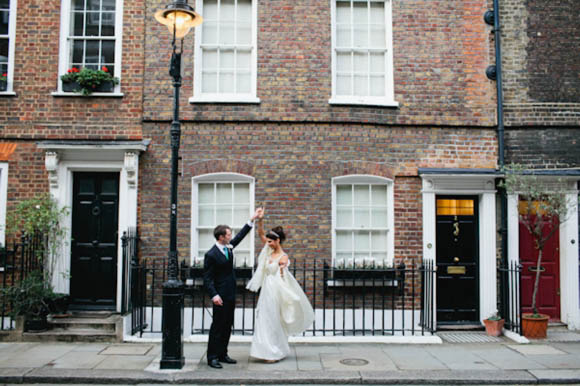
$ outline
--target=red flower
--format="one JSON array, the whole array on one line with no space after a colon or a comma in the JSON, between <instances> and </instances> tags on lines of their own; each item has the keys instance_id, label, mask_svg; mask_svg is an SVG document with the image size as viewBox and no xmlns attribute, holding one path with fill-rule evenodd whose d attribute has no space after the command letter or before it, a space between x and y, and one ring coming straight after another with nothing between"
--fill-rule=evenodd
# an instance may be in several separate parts
<instances>
[{"instance_id":1,"label":"red flower","mask_svg":"<svg viewBox=\"0 0 580 386\"><path fill-rule=\"evenodd\" d=\"M78 68L74 68L73 66L72 71L73 72L78 73L80 70Z\"/></svg>"},{"instance_id":2,"label":"red flower","mask_svg":"<svg viewBox=\"0 0 580 386\"><path fill-rule=\"evenodd\" d=\"M7 77L7 73L3 73L2 75L3 77Z\"/></svg>"},{"instance_id":3,"label":"red flower","mask_svg":"<svg viewBox=\"0 0 580 386\"><path fill-rule=\"evenodd\" d=\"M105 66L103 66L102 69L102 71L107 72L108 72L108 68Z\"/></svg>"}]
</instances>

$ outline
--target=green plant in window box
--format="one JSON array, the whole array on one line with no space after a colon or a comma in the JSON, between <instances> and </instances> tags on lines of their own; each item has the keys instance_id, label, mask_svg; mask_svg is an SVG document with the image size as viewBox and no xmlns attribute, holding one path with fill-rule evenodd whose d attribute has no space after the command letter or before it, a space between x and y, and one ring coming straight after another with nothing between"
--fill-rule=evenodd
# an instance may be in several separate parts
<instances>
[{"instance_id":1,"label":"green plant in window box","mask_svg":"<svg viewBox=\"0 0 580 386\"><path fill-rule=\"evenodd\" d=\"M66 74L62 75L60 79L63 83L63 90L70 92L79 92L83 95L87 96L94 92L109 92L113 90L114 86L119 83L119 80L111 74L105 65L101 69L97 70L86 68L79 69L74 67L68 70Z\"/></svg>"}]
</instances>

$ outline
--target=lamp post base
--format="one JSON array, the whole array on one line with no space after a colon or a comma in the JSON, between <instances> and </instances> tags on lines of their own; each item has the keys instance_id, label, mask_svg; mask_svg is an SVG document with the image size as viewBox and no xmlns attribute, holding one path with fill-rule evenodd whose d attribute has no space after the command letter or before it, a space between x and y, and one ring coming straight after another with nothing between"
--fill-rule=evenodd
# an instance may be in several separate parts
<instances>
[{"instance_id":1,"label":"lamp post base","mask_svg":"<svg viewBox=\"0 0 580 386\"><path fill-rule=\"evenodd\" d=\"M162 352L162 357L160 363L160 369L182 369L184 365L185 361L183 354L183 340L182 340L183 326L184 284L178 280L169 280L163 284L162 305L162 329L163 333Z\"/></svg>"}]
</instances>

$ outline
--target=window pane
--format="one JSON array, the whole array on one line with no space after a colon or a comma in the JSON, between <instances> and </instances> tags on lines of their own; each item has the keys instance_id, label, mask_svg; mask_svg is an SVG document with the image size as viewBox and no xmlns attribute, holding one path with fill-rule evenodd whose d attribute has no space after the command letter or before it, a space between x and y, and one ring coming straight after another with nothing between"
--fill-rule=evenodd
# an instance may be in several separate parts
<instances>
[{"instance_id":1,"label":"window pane","mask_svg":"<svg viewBox=\"0 0 580 386\"><path fill-rule=\"evenodd\" d=\"M198 224L201 226L214 226L214 215L213 217L214 212L213 207L209 206L200 206L198 212Z\"/></svg>"},{"instance_id":2,"label":"window pane","mask_svg":"<svg viewBox=\"0 0 580 386\"><path fill-rule=\"evenodd\" d=\"M9 11L0 11L0 34L5 35L9 34L8 33L9 25Z\"/></svg>"},{"instance_id":3,"label":"window pane","mask_svg":"<svg viewBox=\"0 0 580 386\"><path fill-rule=\"evenodd\" d=\"M90 41L86 41L86 50L85 63L94 63L98 64L99 62L99 41L95 41L89 40Z\"/></svg>"},{"instance_id":4,"label":"window pane","mask_svg":"<svg viewBox=\"0 0 580 386\"><path fill-rule=\"evenodd\" d=\"M84 13L75 12L74 14L73 12L73 16L71 19L72 24L71 27L72 35L75 36L84 36Z\"/></svg>"},{"instance_id":5,"label":"window pane","mask_svg":"<svg viewBox=\"0 0 580 386\"><path fill-rule=\"evenodd\" d=\"M215 22L205 21L204 19L204 23L202 25L203 31L202 36L203 44L217 44L217 23Z\"/></svg>"},{"instance_id":6,"label":"window pane","mask_svg":"<svg viewBox=\"0 0 580 386\"><path fill-rule=\"evenodd\" d=\"M104 12L106 13L102 13L102 17L101 36L114 36L115 34L115 13L113 12Z\"/></svg>"},{"instance_id":7,"label":"window pane","mask_svg":"<svg viewBox=\"0 0 580 386\"><path fill-rule=\"evenodd\" d=\"M359 231L354 233L354 237L355 249L356 253L367 253L367 255L370 250L369 233L370 232L363 231Z\"/></svg>"},{"instance_id":8,"label":"window pane","mask_svg":"<svg viewBox=\"0 0 580 386\"><path fill-rule=\"evenodd\" d=\"M381 252L386 252L387 248L387 232L385 231L376 231L371 233L372 243L372 247L374 253L374 251Z\"/></svg>"},{"instance_id":9,"label":"window pane","mask_svg":"<svg viewBox=\"0 0 580 386\"><path fill-rule=\"evenodd\" d=\"M371 2L371 19L371 23L384 24L385 20L385 6L384 2L380 1L382 2Z\"/></svg>"},{"instance_id":10,"label":"window pane","mask_svg":"<svg viewBox=\"0 0 580 386\"><path fill-rule=\"evenodd\" d=\"M203 52L203 56L202 58L204 67L207 68L213 68L213 69L217 68L218 64L217 58L218 58L217 50L212 50L204 49Z\"/></svg>"},{"instance_id":11,"label":"window pane","mask_svg":"<svg viewBox=\"0 0 580 386\"><path fill-rule=\"evenodd\" d=\"M99 30L100 18L100 13L96 12L87 12L86 17L86 36L99 36L100 34Z\"/></svg>"},{"instance_id":12,"label":"window pane","mask_svg":"<svg viewBox=\"0 0 580 386\"><path fill-rule=\"evenodd\" d=\"M238 0L238 6L237 15L238 23L251 23L252 15L252 11L251 0Z\"/></svg>"},{"instance_id":13,"label":"window pane","mask_svg":"<svg viewBox=\"0 0 580 386\"><path fill-rule=\"evenodd\" d=\"M232 212L232 208L230 207L219 206L216 211L216 221L221 224L233 224Z\"/></svg>"},{"instance_id":14,"label":"window pane","mask_svg":"<svg viewBox=\"0 0 580 386\"><path fill-rule=\"evenodd\" d=\"M337 95L352 95L351 82L351 76L349 75L338 74L337 77L337 86L336 84Z\"/></svg>"},{"instance_id":15,"label":"window pane","mask_svg":"<svg viewBox=\"0 0 580 386\"><path fill-rule=\"evenodd\" d=\"M338 24L337 27L337 47L348 48L352 47L351 34L351 30L349 26L344 24Z\"/></svg>"},{"instance_id":16,"label":"window pane","mask_svg":"<svg viewBox=\"0 0 580 386\"><path fill-rule=\"evenodd\" d=\"M113 41L103 41L102 44L102 54L104 62L100 64L114 64L114 56L115 42Z\"/></svg>"},{"instance_id":17,"label":"window pane","mask_svg":"<svg viewBox=\"0 0 580 386\"><path fill-rule=\"evenodd\" d=\"M349 73L352 71L351 58L351 53L337 53L337 70L338 72Z\"/></svg>"},{"instance_id":18,"label":"window pane","mask_svg":"<svg viewBox=\"0 0 580 386\"><path fill-rule=\"evenodd\" d=\"M337 185L337 204L340 205L352 205L352 186L350 185Z\"/></svg>"},{"instance_id":19,"label":"window pane","mask_svg":"<svg viewBox=\"0 0 580 386\"><path fill-rule=\"evenodd\" d=\"M71 68L73 64L74 65L79 64L77 65L82 66L83 62L84 42L83 40L75 40L73 43L73 51Z\"/></svg>"},{"instance_id":20,"label":"window pane","mask_svg":"<svg viewBox=\"0 0 580 386\"><path fill-rule=\"evenodd\" d=\"M0 39L0 61L3 62L7 62L8 60L9 46L9 40L7 39Z\"/></svg>"},{"instance_id":21,"label":"window pane","mask_svg":"<svg viewBox=\"0 0 580 386\"><path fill-rule=\"evenodd\" d=\"M233 71L223 71L221 74L219 85L219 92L224 93L233 93L234 91L234 75Z\"/></svg>"},{"instance_id":22,"label":"window pane","mask_svg":"<svg viewBox=\"0 0 580 386\"><path fill-rule=\"evenodd\" d=\"M237 25L236 36L236 43L239 44L250 45L251 43L252 38L251 33L251 22L249 21L241 22L243 21L238 21Z\"/></svg>"},{"instance_id":23,"label":"window pane","mask_svg":"<svg viewBox=\"0 0 580 386\"><path fill-rule=\"evenodd\" d=\"M371 53L370 56L370 71L374 73L383 74L384 74L385 68L385 54L383 53Z\"/></svg>"},{"instance_id":24,"label":"window pane","mask_svg":"<svg viewBox=\"0 0 580 386\"><path fill-rule=\"evenodd\" d=\"M224 50L220 52L220 69L224 69L233 70L234 68L234 52L231 50Z\"/></svg>"},{"instance_id":25,"label":"window pane","mask_svg":"<svg viewBox=\"0 0 580 386\"><path fill-rule=\"evenodd\" d=\"M336 20L337 24L350 24L351 20L351 14L350 3L348 2L338 2L336 6Z\"/></svg>"},{"instance_id":26,"label":"window pane","mask_svg":"<svg viewBox=\"0 0 580 386\"><path fill-rule=\"evenodd\" d=\"M369 46L368 41L368 30L367 25L363 25L359 24L353 26L353 46L356 47L362 48L366 48Z\"/></svg>"},{"instance_id":27,"label":"window pane","mask_svg":"<svg viewBox=\"0 0 580 386\"><path fill-rule=\"evenodd\" d=\"M247 221L250 216L249 210L249 206L240 206L242 207L238 207L234 208L234 217L233 224L241 224L247 222Z\"/></svg>"},{"instance_id":28,"label":"window pane","mask_svg":"<svg viewBox=\"0 0 580 386\"><path fill-rule=\"evenodd\" d=\"M115 5L115 0L102 0L102 10L107 11L114 11L115 9L116 3Z\"/></svg>"},{"instance_id":29,"label":"window pane","mask_svg":"<svg viewBox=\"0 0 580 386\"><path fill-rule=\"evenodd\" d=\"M353 94L357 96L365 96L369 94L368 91L368 79L366 75L355 75L354 80L354 92Z\"/></svg>"},{"instance_id":30,"label":"window pane","mask_svg":"<svg viewBox=\"0 0 580 386\"><path fill-rule=\"evenodd\" d=\"M241 203L246 204L250 202L249 184L245 183L244 184L236 183L238 184L234 184L234 202L237 203Z\"/></svg>"},{"instance_id":31,"label":"window pane","mask_svg":"<svg viewBox=\"0 0 580 386\"><path fill-rule=\"evenodd\" d=\"M352 251L352 232L338 231L336 233L336 246L337 252L343 252Z\"/></svg>"},{"instance_id":32,"label":"window pane","mask_svg":"<svg viewBox=\"0 0 580 386\"><path fill-rule=\"evenodd\" d=\"M217 92L217 75L215 72L207 73L209 72L206 72L202 73L202 92L207 93L213 93Z\"/></svg>"},{"instance_id":33,"label":"window pane","mask_svg":"<svg viewBox=\"0 0 580 386\"><path fill-rule=\"evenodd\" d=\"M354 226L358 228L370 228L370 217L369 208L366 207L362 208L359 207L354 209Z\"/></svg>"},{"instance_id":34,"label":"window pane","mask_svg":"<svg viewBox=\"0 0 580 386\"><path fill-rule=\"evenodd\" d=\"M247 73L238 73L236 77L236 93L251 93L251 75L248 71Z\"/></svg>"},{"instance_id":35,"label":"window pane","mask_svg":"<svg viewBox=\"0 0 580 386\"><path fill-rule=\"evenodd\" d=\"M371 38L371 42L370 46L376 48L386 48L386 44L385 35L386 34L384 25L378 25L374 24L370 26Z\"/></svg>"},{"instance_id":36,"label":"window pane","mask_svg":"<svg viewBox=\"0 0 580 386\"><path fill-rule=\"evenodd\" d=\"M99 10L100 8L100 0L86 0L88 10Z\"/></svg>"},{"instance_id":37,"label":"window pane","mask_svg":"<svg viewBox=\"0 0 580 386\"><path fill-rule=\"evenodd\" d=\"M368 73L368 54L366 53L354 53L353 64L354 62L354 71L360 74L364 74Z\"/></svg>"},{"instance_id":38,"label":"window pane","mask_svg":"<svg viewBox=\"0 0 580 386\"><path fill-rule=\"evenodd\" d=\"M204 251L204 253L211 247L215 244L215 239L213 235L213 230L199 230L199 249ZM200 254L200 256L203 256L203 254Z\"/></svg>"},{"instance_id":39,"label":"window pane","mask_svg":"<svg viewBox=\"0 0 580 386\"><path fill-rule=\"evenodd\" d=\"M241 243L240 243L236 249L236 256L238 253L238 251L243 250L249 251L250 249L250 242L251 238L249 237L245 237ZM241 229L241 228L237 228L233 230L233 238ZM238 224L241 225L243 224Z\"/></svg>"},{"instance_id":40,"label":"window pane","mask_svg":"<svg viewBox=\"0 0 580 386\"><path fill-rule=\"evenodd\" d=\"M371 215L372 219L372 227L377 227L386 228L387 226L387 209L385 208L373 208L372 211Z\"/></svg>"},{"instance_id":41,"label":"window pane","mask_svg":"<svg viewBox=\"0 0 580 386\"><path fill-rule=\"evenodd\" d=\"M203 13L204 23L208 20L216 20L217 18L217 0L204 0L203 5Z\"/></svg>"},{"instance_id":42,"label":"window pane","mask_svg":"<svg viewBox=\"0 0 580 386\"><path fill-rule=\"evenodd\" d=\"M372 205L381 205L386 206L387 204L387 186L385 185L373 185L371 186L372 194Z\"/></svg>"},{"instance_id":43,"label":"window pane","mask_svg":"<svg viewBox=\"0 0 580 386\"><path fill-rule=\"evenodd\" d=\"M221 0L221 4L220 2L221 7L220 12L221 10L220 19L222 21L230 21L234 19L235 7L235 1L233 0Z\"/></svg>"},{"instance_id":44,"label":"window pane","mask_svg":"<svg viewBox=\"0 0 580 386\"><path fill-rule=\"evenodd\" d=\"M370 81L371 86L370 95L373 96L385 96L385 77L383 76L371 76Z\"/></svg>"},{"instance_id":45,"label":"window pane","mask_svg":"<svg viewBox=\"0 0 580 386\"><path fill-rule=\"evenodd\" d=\"M336 223L337 227L344 227L348 228L352 227L352 210L349 206L348 208L338 208L337 211L337 216Z\"/></svg>"},{"instance_id":46,"label":"window pane","mask_svg":"<svg viewBox=\"0 0 580 386\"><path fill-rule=\"evenodd\" d=\"M225 203L232 203L232 184L230 183L218 183L216 186L216 202L224 204Z\"/></svg>"},{"instance_id":47,"label":"window pane","mask_svg":"<svg viewBox=\"0 0 580 386\"><path fill-rule=\"evenodd\" d=\"M369 205L370 203L370 198L369 185L355 185L354 188L354 201L355 205Z\"/></svg>"},{"instance_id":48,"label":"window pane","mask_svg":"<svg viewBox=\"0 0 580 386\"><path fill-rule=\"evenodd\" d=\"M219 44L234 44L235 42L235 34L234 27L233 23L229 22L223 22L223 20L220 24L219 31Z\"/></svg>"},{"instance_id":49,"label":"window pane","mask_svg":"<svg viewBox=\"0 0 580 386\"><path fill-rule=\"evenodd\" d=\"M241 249L237 248L235 254L235 260L234 262L236 267L241 268L243 267L248 268L252 268L253 264L249 251L239 250Z\"/></svg>"},{"instance_id":50,"label":"window pane","mask_svg":"<svg viewBox=\"0 0 580 386\"><path fill-rule=\"evenodd\" d=\"M73 0L73 9L76 10L84 10L85 0Z\"/></svg>"},{"instance_id":51,"label":"window pane","mask_svg":"<svg viewBox=\"0 0 580 386\"><path fill-rule=\"evenodd\" d=\"M200 204L211 203L215 202L214 201L214 195L213 184L199 184L198 187L198 200Z\"/></svg>"},{"instance_id":52,"label":"window pane","mask_svg":"<svg viewBox=\"0 0 580 386\"><path fill-rule=\"evenodd\" d=\"M243 70L249 71L251 66L251 55L249 51L239 51L238 50L236 60L237 58L237 63L236 65L238 70L244 69Z\"/></svg>"}]
</instances>

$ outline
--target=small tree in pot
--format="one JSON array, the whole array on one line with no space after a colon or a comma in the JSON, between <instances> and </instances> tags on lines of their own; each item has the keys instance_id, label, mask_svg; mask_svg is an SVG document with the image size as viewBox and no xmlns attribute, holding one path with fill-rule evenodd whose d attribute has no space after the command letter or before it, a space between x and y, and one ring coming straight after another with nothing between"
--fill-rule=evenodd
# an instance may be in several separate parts
<instances>
[{"instance_id":1,"label":"small tree in pot","mask_svg":"<svg viewBox=\"0 0 580 386\"><path fill-rule=\"evenodd\" d=\"M552 183L532 172L524 170L520 165L512 165L505 169L505 179L502 184L508 194L517 194L519 198L519 221L530 234L532 238L533 247L537 252L537 258L534 263L535 267L535 273L531 303L532 314L523 314L523 324L522 329L525 336L536 338L545 338L549 316L538 313L537 302L543 252L547 242L551 239L559 228L560 224L567 220L570 206L567 199L566 193Z\"/></svg>"}]
</instances>

